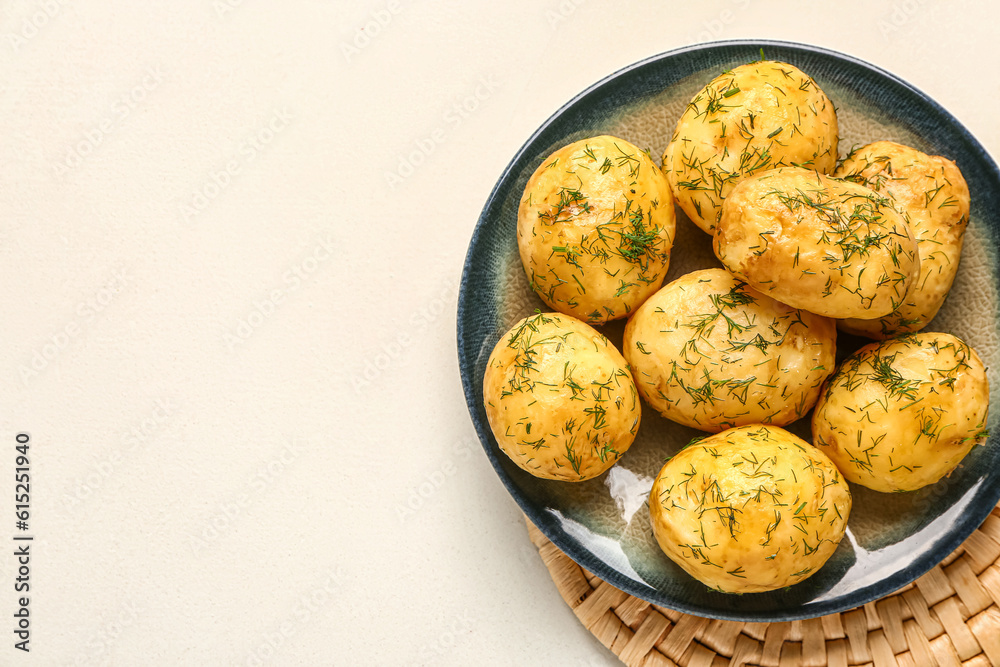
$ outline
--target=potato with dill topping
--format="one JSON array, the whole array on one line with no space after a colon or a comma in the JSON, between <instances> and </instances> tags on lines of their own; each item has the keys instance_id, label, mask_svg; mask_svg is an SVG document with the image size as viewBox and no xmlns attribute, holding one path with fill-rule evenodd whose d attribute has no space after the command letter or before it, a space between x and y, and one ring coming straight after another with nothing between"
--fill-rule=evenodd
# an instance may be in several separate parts
<instances>
[{"instance_id":1,"label":"potato with dill topping","mask_svg":"<svg viewBox=\"0 0 1000 667\"><path fill-rule=\"evenodd\" d=\"M861 185L800 168L788 167L763 172L743 180L725 201L714 239L715 256L735 275L762 292L786 304L832 318L881 317L900 307L920 270L916 241L904 217L886 198Z\"/></svg>"},{"instance_id":2,"label":"potato with dill topping","mask_svg":"<svg viewBox=\"0 0 1000 667\"><path fill-rule=\"evenodd\" d=\"M768 591L799 583L818 571L833 554L844 534L852 503L849 488L835 465L819 450L778 426L748 425L703 438L681 450L661 468L649 496L651 521L657 542L667 556L694 577L712 588L725 593L751 593Z\"/></svg>"},{"instance_id":3,"label":"potato with dill topping","mask_svg":"<svg viewBox=\"0 0 1000 667\"><path fill-rule=\"evenodd\" d=\"M565 315L546 313L527 317L502 336L488 359L483 385L485 409L490 426L501 450L520 467L535 476L552 480L581 481L593 478L610 468L632 444L640 422L641 410L636 389L624 358L607 339L585 323Z\"/></svg>"},{"instance_id":4,"label":"potato with dill topping","mask_svg":"<svg viewBox=\"0 0 1000 667\"><path fill-rule=\"evenodd\" d=\"M848 319L837 323L844 331L877 339L884 339L922 329L932 320L941 307L957 273L970 207L970 195L968 187L957 165L944 157L928 155L915 149L889 141L878 141L851 152L835 172L835 176L860 183L889 198L905 214L918 245L920 261L920 275L896 310L880 319Z\"/></svg>"},{"instance_id":5,"label":"potato with dill topping","mask_svg":"<svg viewBox=\"0 0 1000 667\"><path fill-rule=\"evenodd\" d=\"M838 127L834 106L814 80L797 68L786 63L762 60L737 67L718 76L696 95L683 113L663 158L663 167L675 198L688 217L704 231L712 233L721 212L722 203L737 183L748 175L781 166L802 165L824 172L833 171L837 161Z\"/></svg>"},{"instance_id":6,"label":"potato with dill topping","mask_svg":"<svg viewBox=\"0 0 1000 667\"><path fill-rule=\"evenodd\" d=\"M688 426L712 432L735 426L756 423L787 424L803 416L816 402L823 382L835 368L836 330L833 320L787 306L751 288L722 269L707 269L687 274L663 287L637 310L627 324L622 348L642 397L667 418Z\"/></svg>"},{"instance_id":7,"label":"potato with dill topping","mask_svg":"<svg viewBox=\"0 0 1000 667\"><path fill-rule=\"evenodd\" d=\"M970 346L951 334L923 332L865 346L845 360L829 380L816 407L812 423L814 442L836 463L847 479L880 492L913 491L936 482L955 467L986 434L989 398L988 380L982 360Z\"/></svg>"},{"instance_id":8,"label":"potato with dill topping","mask_svg":"<svg viewBox=\"0 0 1000 667\"><path fill-rule=\"evenodd\" d=\"M625 317L661 286L667 271L676 226L673 202L666 179L647 154L629 142L610 136L597 136L565 146L545 159L528 181L518 212L517 237L520 256L531 287L549 307L594 324Z\"/></svg>"}]
</instances>

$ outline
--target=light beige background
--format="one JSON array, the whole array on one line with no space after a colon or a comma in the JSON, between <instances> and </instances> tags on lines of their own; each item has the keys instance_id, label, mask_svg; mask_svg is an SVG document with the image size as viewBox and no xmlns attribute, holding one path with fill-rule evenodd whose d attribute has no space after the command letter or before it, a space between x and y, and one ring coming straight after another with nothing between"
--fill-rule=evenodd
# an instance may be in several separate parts
<instances>
[{"instance_id":1,"label":"light beige background","mask_svg":"<svg viewBox=\"0 0 1000 667\"><path fill-rule=\"evenodd\" d=\"M527 539L519 512L498 481L475 439L458 378L455 344L456 287L474 223L499 173L533 130L570 97L620 67L671 48L716 38L760 37L810 42L859 56L912 82L954 113L994 155L1000 154L998 4L919 1L794 3L742 0L691 3L560 0L499 2L184 0L135 3L15 0L0 5L0 307L0 616L0 664L75 665L423 665L607 665L615 662L565 608ZM13 650L13 436L22 430L32 436L32 653Z\"/></svg>"}]
</instances>

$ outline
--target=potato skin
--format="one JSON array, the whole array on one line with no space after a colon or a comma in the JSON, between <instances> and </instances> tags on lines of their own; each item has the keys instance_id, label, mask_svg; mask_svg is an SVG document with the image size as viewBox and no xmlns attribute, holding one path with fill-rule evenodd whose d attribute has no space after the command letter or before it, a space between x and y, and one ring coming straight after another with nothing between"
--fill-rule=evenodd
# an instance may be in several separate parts
<instances>
[{"instance_id":1,"label":"potato skin","mask_svg":"<svg viewBox=\"0 0 1000 667\"><path fill-rule=\"evenodd\" d=\"M565 146L547 157L529 179L518 212L517 237L520 256L531 287L550 308L594 324L625 317L660 287L667 272L675 230L674 204L666 179L648 155L629 142L610 136L597 136Z\"/></svg>"},{"instance_id":2,"label":"potato skin","mask_svg":"<svg viewBox=\"0 0 1000 667\"><path fill-rule=\"evenodd\" d=\"M848 480L881 492L912 491L936 482L955 467L986 433L990 388L983 364L976 351L955 336L946 333L922 332L867 345L845 360L828 382L814 412L812 426L814 443L836 463Z\"/></svg>"},{"instance_id":3,"label":"potato skin","mask_svg":"<svg viewBox=\"0 0 1000 667\"><path fill-rule=\"evenodd\" d=\"M769 170L743 180L726 199L714 239L714 253L731 272L760 291L788 305L833 318L880 317L893 311L903 302L911 283L917 279L920 267L916 242L902 214L887 200L864 186L796 167Z\"/></svg>"},{"instance_id":4,"label":"potato skin","mask_svg":"<svg viewBox=\"0 0 1000 667\"><path fill-rule=\"evenodd\" d=\"M636 389L624 358L605 337L586 324L569 316L553 313L540 313L523 319L501 337L489 358L484 378L484 405L492 431L502 451L524 470L540 478L569 481L581 481L593 478L610 468L632 444L640 422L641 408Z\"/></svg>"},{"instance_id":5,"label":"potato skin","mask_svg":"<svg viewBox=\"0 0 1000 667\"><path fill-rule=\"evenodd\" d=\"M890 314L878 319L848 319L837 323L844 331L880 340L922 329L933 319L942 305L953 282L957 271L970 209L970 192L962 175L955 162L939 156L931 156L912 148L889 141L878 141L853 151L836 170L835 176L859 183L889 198L906 216L919 248L920 277L910 288L903 303Z\"/></svg>"},{"instance_id":6,"label":"potato skin","mask_svg":"<svg viewBox=\"0 0 1000 667\"><path fill-rule=\"evenodd\" d=\"M705 232L713 233L723 201L742 178L757 172L782 166L803 165L825 173L833 171L837 161L838 128L834 105L810 77L792 65L773 61L761 61L740 66L718 76L695 96L681 117L663 158L663 167L676 200L688 217Z\"/></svg>"},{"instance_id":7,"label":"potato skin","mask_svg":"<svg viewBox=\"0 0 1000 667\"><path fill-rule=\"evenodd\" d=\"M665 417L691 427L712 432L735 426L757 423L787 424L803 416L817 401L822 383L835 369L836 328L832 320L787 306L751 288L722 269L694 271L664 286L635 312L626 326L623 348L641 396Z\"/></svg>"},{"instance_id":8,"label":"potato skin","mask_svg":"<svg viewBox=\"0 0 1000 667\"><path fill-rule=\"evenodd\" d=\"M687 572L718 592L747 593L768 591L799 583L820 569L836 549L845 532L852 505L850 490L837 468L822 452L785 430L774 426L748 425L709 436L683 449L663 466L652 487L649 502L653 532L663 552Z\"/></svg>"}]
</instances>

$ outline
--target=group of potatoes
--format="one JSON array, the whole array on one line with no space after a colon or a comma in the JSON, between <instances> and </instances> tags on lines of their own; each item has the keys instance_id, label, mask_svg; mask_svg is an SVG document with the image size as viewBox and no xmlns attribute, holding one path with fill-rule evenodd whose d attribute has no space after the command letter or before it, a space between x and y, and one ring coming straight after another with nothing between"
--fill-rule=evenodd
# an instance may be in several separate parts
<instances>
[{"instance_id":1,"label":"group of potatoes","mask_svg":"<svg viewBox=\"0 0 1000 667\"><path fill-rule=\"evenodd\" d=\"M846 480L883 492L916 490L948 474L986 433L988 385L983 362L969 345L947 333L917 333L935 316L956 277L971 195L954 162L885 140L861 147L838 164L838 131L835 107L811 77L789 64L761 60L726 71L703 88L687 106L659 166L632 143L610 136L587 138L559 149L543 161L526 184L517 219L517 247L531 287L554 312L527 316L501 338L488 361L484 381L484 408L499 446L518 466L541 478L569 481L589 480L610 468L632 444L641 421L640 397L668 419L712 434L682 448L659 472L649 497L651 524L662 551L689 573L718 591L740 593L777 589L802 581L826 563L844 535L852 501ZM664 285L675 233L675 202L696 225L712 236L714 252L725 268L695 271ZM862 348L836 367L836 329L880 340ZM628 317L621 353L591 325ZM812 445L781 428L812 411Z\"/></svg>"}]
</instances>

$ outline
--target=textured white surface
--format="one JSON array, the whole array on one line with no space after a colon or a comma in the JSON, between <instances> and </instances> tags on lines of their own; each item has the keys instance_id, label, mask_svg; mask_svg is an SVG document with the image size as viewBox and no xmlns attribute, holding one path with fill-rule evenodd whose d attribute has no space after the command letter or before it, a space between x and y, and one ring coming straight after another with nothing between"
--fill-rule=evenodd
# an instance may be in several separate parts
<instances>
[{"instance_id":1,"label":"textured white surface","mask_svg":"<svg viewBox=\"0 0 1000 667\"><path fill-rule=\"evenodd\" d=\"M455 344L456 287L474 222L499 173L531 132L572 95L624 65L677 46L713 38L763 37L816 43L866 59L918 86L957 116L994 155L1000 154L997 26L1000 4L910 1L797 4L752 0L688 3L562 1L466 2L186 0L134 3L13 0L0 6L0 276L4 319L0 366L0 543L13 544L13 435L22 430L32 435L32 655L15 652L9 620L0 634L0 664L89 665L185 664L368 665L607 665L615 662L565 607L526 537L521 517L476 443L458 377ZM13 548L1 548L0 614L10 620L15 606ZM397 182L386 178L420 144L434 151Z\"/></svg>"}]
</instances>

